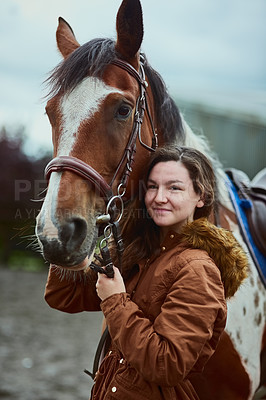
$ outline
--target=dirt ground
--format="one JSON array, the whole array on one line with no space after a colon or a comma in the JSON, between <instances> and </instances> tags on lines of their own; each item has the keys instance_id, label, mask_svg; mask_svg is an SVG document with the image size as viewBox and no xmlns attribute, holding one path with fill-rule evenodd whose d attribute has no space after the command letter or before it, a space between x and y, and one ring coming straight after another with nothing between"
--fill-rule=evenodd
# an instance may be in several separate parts
<instances>
[{"instance_id":1,"label":"dirt ground","mask_svg":"<svg viewBox=\"0 0 266 400\"><path fill-rule=\"evenodd\" d=\"M91 370L92 368L94 354L98 341L102 317L101 313L92 313L66 314L52 309L45 303L43 296L47 272L35 273L0 269L0 399L13 400L81 400L88 399L93 380L83 372L84 368Z\"/></svg>"}]
</instances>

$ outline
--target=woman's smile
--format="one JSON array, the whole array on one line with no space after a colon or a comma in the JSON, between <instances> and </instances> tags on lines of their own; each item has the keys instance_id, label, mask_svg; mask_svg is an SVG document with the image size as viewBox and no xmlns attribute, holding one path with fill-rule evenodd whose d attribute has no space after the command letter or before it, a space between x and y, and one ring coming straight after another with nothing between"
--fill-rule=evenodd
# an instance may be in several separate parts
<instances>
[{"instance_id":1,"label":"woman's smile","mask_svg":"<svg viewBox=\"0 0 266 400\"><path fill-rule=\"evenodd\" d=\"M164 215L169 213L172 211L169 209L163 208L153 207L153 209L152 207L153 211L159 215Z\"/></svg>"}]
</instances>

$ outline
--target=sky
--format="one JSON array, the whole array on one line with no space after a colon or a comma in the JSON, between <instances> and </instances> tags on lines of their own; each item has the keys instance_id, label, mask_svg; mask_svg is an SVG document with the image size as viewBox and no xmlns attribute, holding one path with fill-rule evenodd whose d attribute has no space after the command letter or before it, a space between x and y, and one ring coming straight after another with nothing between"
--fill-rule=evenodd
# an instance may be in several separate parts
<instances>
[{"instance_id":1,"label":"sky","mask_svg":"<svg viewBox=\"0 0 266 400\"><path fill-rule=\"evenodd\" d=\"M235 107L259 115L265 114L266 104L266 0L142 0L144 24L144 39L142 47L151 65L163 76L169 91L174 97L205 102L217 101L221 107ZM4 126L12 131L23 125L28 136L26 147L30 154L46 149L51 149L51 132L45 112L45 102L43 98L47 93L47 89L43 83L51 70L62 60L56 45L55 34L59 15L67 20L72 27L80 45L96 37L116 37L115 24L116 16L121 0L5 0L0 3L0 128Z\"/></svg>"}]
</instances>

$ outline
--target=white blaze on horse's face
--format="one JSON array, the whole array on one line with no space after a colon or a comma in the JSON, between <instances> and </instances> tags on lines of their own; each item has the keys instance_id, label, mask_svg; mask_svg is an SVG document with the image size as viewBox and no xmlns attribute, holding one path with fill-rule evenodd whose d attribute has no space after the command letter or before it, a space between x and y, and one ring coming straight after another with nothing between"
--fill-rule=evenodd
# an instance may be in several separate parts
<instances>
[{"instance_id":1,"label":"white blaze on horse's face","mask_svg":"<svg viewBox=\"0 0 266 400\"><path fill-rule=\"evenodd\" d=\"M57 202L55 197L58 192L59 185L61 176L61 172L57 174L52 174L50 179L48 191L43 204L42 209L39 215L38 214L37 220L42 221L43 228L42 233L50 240L58 237L58 229L53 222L53 220L51 217L55 212L55 207Z\"/></svg>"},{"instance_id":2,"label":"white blaze on horse's face","mask_svg":"<svg viewBox=\"0 0 266 400\"><path fill-rule=\"evenodd\" d=\"M82 122L91 118L98 109L102 101L111 93L123 93L118 89L105 85L104 82L97 78L87 77L73 90L69 93L64 95L61 100L61 105L60 103L62 118L62 132L60 136L58 151L58 156L69 155L78 136L78 130Z\"/></svg>"},{"instance_id":3,"label":"white blaze on horse's face","mask_svg":"<svg viewBox=\"0 0 266 400\"><path fill-rule=\"evenodd\" d=\"M65 260L65 265L72 264L71 257L82 260L95 244L95 233L91 229L87 231L87 222L91 226L95 226L96 214L96 209L93 209L92 200L87 199L91 207L84 213L77 212L67 205L70 197L80 190L76 189L68 188L61 172L53 172L50 177L48 189L41 211L37 218L37 227L38 237L46 243L46 253L52 252L52 260L55 253L69 253ZM80 140L79 135L84 134L84 126L89 125L89 122L100 108L105 99L111 94L123 94L123 92L117 88L108 86L98 78L87 77L75 88L68 93L64 94L58 102L58 109L60 113L60 118L61 123L57 133L59 135L58 139L57 156L71 155L76 142ZM74 229L78 230L83 230L83 240L81 232L78 239ZM66 242L69 243L70 250L66 250ZM62 190L65 191L65 199L62 199ZM82 204L86 210L87 205ZM64 201L66 205L62 208ZM94 143L90 143L91 148ZM75 236L77 240L75 245ZM68 211L71 215L67 215Z\"/></svg>"}]
</instances>

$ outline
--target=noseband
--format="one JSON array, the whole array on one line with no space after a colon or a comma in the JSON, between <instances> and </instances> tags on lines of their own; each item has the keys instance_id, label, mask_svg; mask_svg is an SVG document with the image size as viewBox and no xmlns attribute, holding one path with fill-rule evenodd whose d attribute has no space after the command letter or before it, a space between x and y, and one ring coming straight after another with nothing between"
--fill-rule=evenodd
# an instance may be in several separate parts
<instances>
[{"instance_id":1,"label":"noseband","mask_svg":"<svg viewBox=\"0 0 266 400\"><path fill-rule=\"evenodd\" d=\"M128 63L117 58L110 63L124 70L137 80L140 89L140 93L136 103L136 107L133 126L128 142L121 159L110 183L107 183L103 177L92 167L78 158L70 156L60 156L53 159L49 162L45 169L45 176L48 181L52 172L56 172L69 171L75 173L91 183L98 194L105 200L106 206L106 213L98 218L98 223L106 224L104 231L104 239L102 240L106 245L100 245L101 254L107 267L110 263L111 267L110 277L113 274L112 269L112 264L107 247L107 241L112 233L116 242L118 253L122 254L123 248L119 226L119 222L123 213L123 202L122 198L125 194L136 151L136 142L138 138L141 145L149 151L154 152L158 145L157 134L154 128L148 105L146 94L146 90L148 85L145 79L145 75L142 56L141 56L139 72ZM143 142L141 136L141 126L143 122L145 111L147 112L153 135L151 147ZM117 195L113 194L112 186L124 163L125 164L121 179L117 189ZM120 200L121 208L119 218L115 220L116 210L116 201ZM107 273L103 269L99 272Z\"/></svg>"}]
</instances>

